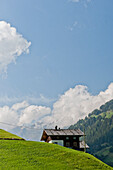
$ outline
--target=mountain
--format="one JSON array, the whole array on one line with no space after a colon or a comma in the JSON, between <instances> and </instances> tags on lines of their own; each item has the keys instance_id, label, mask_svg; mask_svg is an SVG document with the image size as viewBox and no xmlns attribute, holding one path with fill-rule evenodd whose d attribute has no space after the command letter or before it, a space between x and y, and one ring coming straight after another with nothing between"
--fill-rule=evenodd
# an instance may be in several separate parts
<instances>
[{"instance_id":1,"label":"mountain","mask_svg":"<svg viewBox=\"0 0 113 170\"><path fill-rule=\"evenodd\" d=\"M84 119L79 120L76 124L70 126L69 129L74 129L79 128L83 131L85 127L86 141L86 142L90 147L90 153L92 154L104 162L112 166L113 166L113 100L111 100L100 107L100 109L97 109L95 110L91 113Z\"/></svg>"},{"instance_id":2,"label":"mountain","mask_svg":"<svg viewBox=\"0 0 113 170\"><path fill-rule=\"evenodd\" d=\"M83 170L90 169L98 170L99 169L105 170L110 169L108 170L113 169L109 166L105 164L93 156L87 153L81 152L83 151L78 151L59 146L59 145L40 142L31 141L17 140L0 140L0 169L25 169L29 170L34 169L53 170L53 169L57 170L62 169L60 170L66 169L70 170L79 169Z\"/></svg>"}]
</instances>

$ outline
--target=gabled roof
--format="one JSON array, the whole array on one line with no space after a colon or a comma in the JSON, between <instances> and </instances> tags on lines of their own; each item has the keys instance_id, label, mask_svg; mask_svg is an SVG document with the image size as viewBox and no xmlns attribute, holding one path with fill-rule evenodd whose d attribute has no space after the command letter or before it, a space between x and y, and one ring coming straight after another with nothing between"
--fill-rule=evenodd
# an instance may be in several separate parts
<instances>
[{"instance_id":1,"label":"gabled roof","mask_svg":"<svg viewBox=\"0 0 113 170\"><path fill-rule=\"evenodd\" d=\"M46 129L44 130L48 136L83 136L84 134L80 129L76 129L72 130L68 129L56 129L58 130L54 129Z\"/></svg>"}]
</instances>

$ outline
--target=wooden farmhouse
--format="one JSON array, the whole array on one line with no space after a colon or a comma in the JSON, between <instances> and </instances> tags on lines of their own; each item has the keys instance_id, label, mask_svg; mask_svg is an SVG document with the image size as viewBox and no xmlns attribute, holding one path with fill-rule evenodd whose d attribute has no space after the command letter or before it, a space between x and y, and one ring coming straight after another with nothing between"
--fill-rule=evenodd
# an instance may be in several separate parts
<instances>
[{"instance_id":1,"label":"wooden farmhouse","mask_svg":"<svg viewBox=\"0 0 113 170\"><path fill-rule=\"evenodd\" d=\"M48 143L58 144L59 145L70 148L83 151L85 147L86 149L90 147L88 145L83 142L85 141L80 141L80 137L84 136L84 133L79 129L72 130L66 129L57 129L57 125L55 128L56 129L44 129L43 132L41 139L41 141L44 141Z\"/></svg>"}]
</instances>

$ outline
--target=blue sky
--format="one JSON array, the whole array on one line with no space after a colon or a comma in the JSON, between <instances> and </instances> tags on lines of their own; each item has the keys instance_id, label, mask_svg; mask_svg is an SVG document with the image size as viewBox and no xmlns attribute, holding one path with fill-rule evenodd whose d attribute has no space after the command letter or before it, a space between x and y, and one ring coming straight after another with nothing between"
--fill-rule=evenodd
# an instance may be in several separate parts
<instances>
[{"instance_id":1,"label":"blue sky","mask_svg":"<svg viewBox=\"0 0 113 170\"><path fill-rule=\"evenodd\" d=\"M23 0L18 1L16 0L5 0L1 2L0 9L0 15L1 19L11 24L11 26L15 27L19 33L23 35L28 41L31 41L30 51L29 55L22 54L17 60L16 65L12 64L8 65L8 75L6 79L1 79L0 88L3 94L12 95L27 95L32 94L37 96L41 94L47 97L52 98L56 98L60 94L61 94L68 89L78 84L82 84L87 85L92 94L97 94L101 90L106 89L109 83L112 81L113 77L112 75L113 71L112 64L113 60L112 53L113 55L113 50L112 46L113 42L113 18L112 7L113 3L112 0L109 1L105 0L97 0L89 2L82 0L79 2L73 2L65 0L60 1L54 0L36 0L31 1ZM83 5L87 3L87 7Z\"/></svg>"},{"instance_id":2,"label":"blue sky","mask_svg":"<svg viewBox=\"0 0 113 170\"><path fill-rule=\"evenodd\" d=\"M8 63L4 74L4 66L2 66L2 72L0 75L0 106L3 107L6 105L10 108L12 104L19 102L27 101L31 104L40 105L47 107L54 108L54 103L58 100L59 102L61 96L67 92L71 88L73 89L79 86L89 88L83 93L89 93L87 95L98 96L101 91L105 92L108 87L113 81L113 46L112 48L113 42L113 0L63 0L18 0L3 0L0 5L0 20L5 22L5 28L9 22L10 26L7 29L15 28L17 33L23 36L22 42L25 46L25 50L21 45L13 50L16 63L15 65L12 61ZM5 54L2 50L2 57L6 54L10 58L9 52L6 45L3 49L5 49ZM113 97L112 94L111 96L102 100L98 106ZM20 48L22 53L16 56L14 51ZM11 50L18 35L15 35L15 41L11 45ZM96 105L90 109L94 109L97 105ZM29 49L29 53L26 53L27 50ZM3 35L3 31L0 35ZM11 36L10 39L12 41Z\"/></svg>"}]
</instances>

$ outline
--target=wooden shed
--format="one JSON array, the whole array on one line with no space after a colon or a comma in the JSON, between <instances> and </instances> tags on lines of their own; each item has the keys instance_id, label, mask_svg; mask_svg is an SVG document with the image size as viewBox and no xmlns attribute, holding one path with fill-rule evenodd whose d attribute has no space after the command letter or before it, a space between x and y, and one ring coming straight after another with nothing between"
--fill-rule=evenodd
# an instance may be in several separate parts
<instances>
[{"instance_id":1,"label":"wooden shed","mask_svg":"<svg viewBox=\"0 0 113 170\"><path fill-rule=\"evenodd\" d=\"M83 141L81 144L80 137L84 136L84 133L79 129L69 130L71 129L57 129L57 125L55 128L56 129L44 129L43 132L41 139L41 141L44 141L48 143L52 143L60 145L66 147L78 150L84 150L84 147L89 148L87 144L85 145L84 146Z\"/></svg>"}]
</instances>

